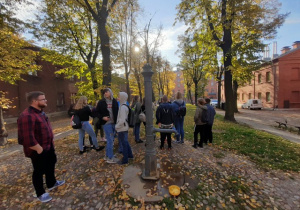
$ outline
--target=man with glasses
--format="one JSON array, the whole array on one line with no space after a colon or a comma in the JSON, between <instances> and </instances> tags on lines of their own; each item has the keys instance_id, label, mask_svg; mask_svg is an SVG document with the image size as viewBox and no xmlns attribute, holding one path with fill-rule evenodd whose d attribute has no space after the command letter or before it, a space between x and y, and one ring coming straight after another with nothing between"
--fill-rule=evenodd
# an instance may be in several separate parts
<instances>
[{"instance_id":1,"label":"man with glasses","mask_svg":"<svg viewBox=\"0 0 300 210\"><path fill-rule=\"evenodd\" d=\"M49 202L52 198L49 194L45 192L43 185L43 176L45 173L46 180L46 184L49 191L54 189L59 186L63 185L66 181L60 181L56 180L54 172L55 172L55 165L57 161L54 146L52 129L50 124L48 118L43 110L47 105L47 101L43 92L38 91L29 92L26 96L27 101L30 105L29 108L25 109L21 114L17 121L18 125L18 143L23 145L23 149L26 157L31 158L33 169L32 181L38 198L41 202Z\"/></svg>"}]
</instances>

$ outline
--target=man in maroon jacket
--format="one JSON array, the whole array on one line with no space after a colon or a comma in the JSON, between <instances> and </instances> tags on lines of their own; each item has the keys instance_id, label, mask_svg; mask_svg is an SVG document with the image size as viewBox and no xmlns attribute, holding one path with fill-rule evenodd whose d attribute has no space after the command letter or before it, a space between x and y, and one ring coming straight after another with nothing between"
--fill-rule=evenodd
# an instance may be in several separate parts
<instances>
[{"instance_id":1,"label":"man in maroon jacket","mask_svg":"<svg viewBox=\"0 0 300 210\"><path fill-rule=\"evenodd\" d=\"M46 180L46 184L49 191L59 186L63 185L65 181L57 181L54 174L55 170L55 164L57 160L55 152L53 138L53 134L51 126L47 116L43 110L47 105L47 101L43 92L37 91L33 91L26 95L27 100L30 105L29 108L25 109L20 116L17 121L18 125L18 143L23 145L24 152L26 157L31 158L33 169L32 181L38 198L41 202L49 202L52 198L49 194L45 192L43 185L43 176L45 173Z\"/></svg>"}]
</instances>

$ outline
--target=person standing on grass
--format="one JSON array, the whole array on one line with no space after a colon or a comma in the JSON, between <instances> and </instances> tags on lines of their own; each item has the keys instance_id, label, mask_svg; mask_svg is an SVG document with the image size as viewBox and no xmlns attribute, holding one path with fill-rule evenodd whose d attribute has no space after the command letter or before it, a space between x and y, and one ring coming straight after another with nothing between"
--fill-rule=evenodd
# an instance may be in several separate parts
<instances>
[{"instance_id":1,"label":"person standing on grass","mask_svg":"<svg viewBox=\"0 0 300 210\"><path fill-rule=\"evenodd\" d=\"M104 133L107 140L106 149L106 156L105 158L107 163L116 163L114 156L113 149L115 133L115 124L117 120L118 112L118 104L117 99L113 98L113 94L110 88L107 88L103 90L104 98L99 101L96 108L96 112L97 112L100 124L103 126Z\"/></svg>"},{"instance_id":2,"label":"person standing on grass","mask_svg":"<svg viewBox=\"0 0 300 210\"><path fill-rule=\"evenodd\" d=\"M205 132L206 127L206 123L204 122L202 122L202 115L204 111L202 110L206 110L208 109L206 105L205 107L205 101L203 98L199 98L197 101L197 108L194 117L195 126L194 129L194 142L193 147L196 148L197 148L198 145L200 148L203 148L203 144L206 139L206 135L205 137L206 131ZM199 145L198 142L198 133L200 133L200 140Z\"/></svg>"},{"instance_id":3,"label":"person standing on grass","mask_svg":"<svg viewBox=\"0 0 300 210\"><path fill-rule=\"evenodd\" d=\"M96 151L100 151L105 147L99 147L96 135L90 123L89 122L89 117L92 116L92 113L90 108L87 103L87 99L85 96L81 96L78 100L75 106L74 105L75 114L78 115L81 122L82 126L79 130L78 128L79 135L79 139L78 141L79 149L80 149L79 153L82 154L85 152L84 147L84 142L85 132L87 132L91 138L92 139L93 147Z\"/></svg>"},{"instance_id":4,"label":"person standing on grass","mask_svg":"<svg viewBox=\"0 0 300 210\"><path fill-rule=\"evenodd\" d=\"M182 98L182 94L179 92L176 93L175 101L172 103L173 111L175 114L175 127L179 135L176 136L176 143L180 143L183 144L184 142L184 130L183 126L184 122L184 118L186 113L186 107L185 103Z\"/></svg>"},{"instance_id":5,"label":"person standing on grass","mask_svg":"<svg viewBox=\"0 0 300 210\"><path fill-rule=\"evenodd\" d=\"M131 106L132 111L134 111L134 130L135 142L138 143L143 143L143 142L140 138L140 130L141 122L139 118L139 114L141 113L141 103L139 101L139 96L137 95L135 96L134 97Z\"/></svg>"},{"instance_id":6,"label":"person standing on grass","mask_svg":"<svg viewBox=\"0 0 300 210\"><path fill-rule=\"evenodd\" d=\"M34 186L37 198L42 202L49 202L52 198L47 192L46 194L43 184L43 175L45 174L47 188L50 191L54 189L59 186L63 185L66 181L60 181L56 180L55 175L55 166L57 159L55 152L53 138L53 132L48 118L43 110L47 105L47 101L43 92L37 91L29 92L26 96L27 102L31 105L22 112L17 121L18 127L18 143L23 145L23 149L26 157L30 158L32 163L33 167L32 181Z\"/></svg>"},{"instance_id":7,"label":"person standing on grass","mask_svg":"<svg viewBox=\"0 0 300 210\"><path fill-rule=\"evenodd\" d=\"M128 122L128 116L129 110L126 104L126 101L128 97L127 93L123 92L120 92L119 95L119 99L120 105L118 113L116 125L115 127L118 134L118 139L121 144L122 144L123 152L122 151L123 156L122 161L118 163L121 164L127 164L128 162L128 158L133 158L131 147L128 141L128 131L129 127Z\"/></svg>"},{"instance_id":8,"label":"person standing on grass","mask_svg":"<svg viewBox=\"0 0 300 210\"><path fill-rule=\"evenodd\" d=\"M165 94L162 98L162 102L159 106L156 111L156 117L158 126L163 129L172 129L174 121L174 115L172 106L169 102L168 104L168 98ZM171 133L160 133L161 137L161 142L160 149L164 149L164 142L167 136L168 148L170 151L172 147L171 144Z\"/></svg>"},{"instance_id":9,"label":"person standing on grass","mask_svg":"<svg viewBox=\"0 0 300 210\"><path fill-rule=\"evenodd\" d=\"M214 122L214 118L216 114L215 108L210 105L211 100L208 98L207 98L205 99L206 103L205 105L207 106L208 122L207 121L205 130L206 134L205 136L206 136L205 142L207 145L207 142L211 143L213 142L213 138L212 127Z\"/></svg>"}]
</instances>

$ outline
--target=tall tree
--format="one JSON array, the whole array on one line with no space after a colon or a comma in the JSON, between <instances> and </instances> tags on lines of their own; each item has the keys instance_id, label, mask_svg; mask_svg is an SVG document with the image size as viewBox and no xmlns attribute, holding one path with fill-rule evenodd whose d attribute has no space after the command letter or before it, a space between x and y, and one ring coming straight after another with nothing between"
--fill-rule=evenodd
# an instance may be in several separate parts
<instances>
[{"instance_id":1,"label":"tall tree","mask_svg":"<svg viewBox=\"0 0 300 210\"><path fill-rule=\"evenodd\" d=\"M41 14L37 15L37 21L35 25L34 35L41 40L49 43L49 48L54 51L47 51L47 56L43 57L54 64L64 67L62 68L59 73L63 73L68 77L74 76L74 71L70 71L70 59L63 59L64 56L68 56L76 58L72 60L78 59L84 62L87 66L86 71L91 75L89 78L92 83L92 88L94 91L94 99L98 100L97 90L100 86L98 76L101 68L97 64L100 47L100 37L97 29L97 25L88 11L80 4L71 0L57 1L43 0L41 11ZM58 59L57 51L63 56L60 59ZM77 64L73 63L75 67ZM53 53L51 57L51 52Z\"/></svg>"},{"instance_id":2,"label":"tall tree","mask_svg":"<svg viewBox=\"0 0 300 210\"><path fill-rule=\"evenodd\" d=\"M214 0L210 1L202 0L186 0L181 2L178 8L178 18L184 21L192 27L196 29L199 28L196 26L207 27L213 38L213 43L223 51L223 63L225 71L224 75L225 77L224 84L225 90L226 106L225 119L235 121L234 116L234 106L235 100L233 90L232 67L233 50L233 46L235 42L234 35L239 33L246 28L253 29L251 33L257 33L258 41L262 42L262 38L272 38L276 33L276 28L282 25L286 16L278 13L280 6L277 0L262 0L258 1L246 0ZM238 47L243 47L243 43L247 43L248 39L242 41L241 45Z\"/></svg>"},{"instance_id":3,"label":"tall tree","mask_svg":"<svg viewBox=\"0 0 300 210\"><path fill-rule=\"evenodd\" d=\"M129 79L129 75L131 71L135 71L137 69L131 69L132 63L133 52L133 47L135 40L137 36L136 29L136 21L137 13L139 10L139 6L137 0L130 0L128 1L120 1L118 5L116 5L115 10L113 14L110 22L111 30L113 31L112 36L112 44L114 48L113 53L117 58L115 63L121 63L124 68L126 83L126 88L128 95L128 99L130 102L131 93L130 95Z\"/></svg>"},{"instance_id":4,"label":"tall tree","mask_svg":"<svg viewBox=\"0 0 300 210\"><path fill-rule=\"evenodd\" d=\"M112 67L111 66L111 57L110 59L111 54L110 37L107 28L107 19L118 0L114 0L110 1L111 3L109 4L109 0L92 0L94 1L86 0L76 0L76 1L85 6L86 6L87 10L92 16L97 23L99 36L100 36L101 44L102 60L103 78L102 85L105 86L111 86L112 79L111 76Z\"/></svg>"},{"instance_id":5,"label":"tall tree","mask_svg":"<svg viewBox=\"0 0 300 210\"><path fill-rule=\"evenodd\" d=\"M33 47L31 43L22 38L20 34L28 25L21 20L15 17L18 10L16 6L22 3L29 3L25 0L6 0L0 2L0 80L12 84L16 84L17 80L22 80L22 74L25 74L39 70L40 70L40 66L36 65L35 61L38 54L38 51ZM4 96L8 93L1 92L0 101L0 145L4 145L7 141L7 133L3 117L3 109L7 109L11 101Z\"/></svg>"}]
</instances>

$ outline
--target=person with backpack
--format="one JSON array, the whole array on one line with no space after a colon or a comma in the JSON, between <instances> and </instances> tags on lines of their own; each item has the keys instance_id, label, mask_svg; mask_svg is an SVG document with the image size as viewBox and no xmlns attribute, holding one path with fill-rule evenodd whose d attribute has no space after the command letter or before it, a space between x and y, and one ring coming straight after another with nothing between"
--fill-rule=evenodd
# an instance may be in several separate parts
<instances>
[{"instance_id":1,"label":"person with backpack","mask_svg":"<svg viewBox=\"0 0 300 210\"><path fill-rule=\"evenodd\" d=\"M176 136L176 143L180 143L183 144L184 142L184 130L183 126L184 122L184 118L186 114L186 107L185 103L182 98L182 94L179 92L177 92L176 95L174 102L172 103L173 111L175 114L175 127L179 135Z\"/></svg>"},{"instance_id":2,"label":"person with backpack","mask_svg":"<svg viewBox=\"0 0 300 210\"><path fill-rule=\"evenodd\" d=\"M141 122L139 118L139 114L141 113L141 103L139 101L139 96L137 95L133 97L133 102L132 100L131 108L134 114L134 130L135 142L138 143L143 143L143 142L140 138L140 130Z\"/></svg>"},{"instance_id":3,"label":"person with backpack","mask_svg":"<svg viewBox=\"0 0 300 210\"><path fill-rule=\"evenodd\" d=\"M157 118L156 124L158 124L159 128L164 129L172 129L174 121L174 115L172 106L169 102L168 104L168 98L165 94L162 98L162 102L159 106L156 111L156 120ZM171 150L172 146L171 145L171 133L160 133L161 138L161 142L160 149L163 150L164 148L164 142L167 137L168 146L168 150Z\"/></svg>"},{"instance_id":4,"label":"person with backpack","mask_svg":"<svg viewBox=\"0 0 300 210\"><path fill-rule=\"evenodd\" d=\"M206 138L204 142L205 143L207 144L208 142L211 143L213 142L213 137L212 128L214 120L214 118L216 114L216 112L213 106L210 105L210 101L212 101L208 98L205 99L207 108L208 122L207 121L205 130L206 134Z\"/></svg>"},{"instance_id":5,"label":"person with backpack","mask_svg":"<svg viewBox=\"0 0 300 210\"><path fill-rule=\"evenodd\" d=\"M128 141L128 132L129 128L128 117L130 110L128 106L127 104L126 106L126 101L128 97L127 93L123 92L120 92L119 95L119 100L120 104L118 113L117 120L115 128L118 134L118 139L121 144L122 144L123 152L122 150L123 157L121 162L118 162L123 165L128 163L128 158L133 158L131 147Z\"/></svg>"},{"instance_id":6,"label":"person with backpack","mask_svg":"<svg viewBox=\"0 0 300 210\"><path fill-rule=\"evenodd\" d=\"M79 153L82 154L85 152L84 147L84 140L85 132L87 132L92 139L93 144L93 148L97 151L99 151L103 149L105 147L99 147L98 144L96 135L90 123L89 122L89 117L93 115L92 114L90 107L87 104L87 99L85 96L81 96L74 107L75 114L79 117L80 121L81 121L82 127L78 129L79 134L79 138L78 143L80 151Z\"/></svg>"},{"instance_id":7,"label":"person with backpack","mask_svg":"<svg viewBox=\"0 0 300 210\"><path fill-rule=\"evenodd\" d=\"M201 148L203 148L203 144L206 139L206 135L205 137L206 132L205 129L206 129L207 117L207 106L205 106L205 101L203 98L199 98L197 101L197 108L194 117L195 126L194 129L194 142L193 147L196 148L199 146ZM200 133L200 141L198 145L198 142L198 133Z\"/></svg>"},{"instance_id":8,"label":"person with backpack","mask_svg":"<svg viewBox=\"0 0 300 210\"><path fill-rule=\"evenodd\" d=\"M107 140L106 149L106 156L105 158L107 163L116 163L116 161L114 158L113 147L114 143L115 131L115 124L117 121L118 111L119 109L117 99L113 98L113 94L110 88L107 88L103 90L104 97L98 103L96 107L96 111L98 115L99 121L99 122L103 127L104 132Z\"/></svg>"}]
</instances>

